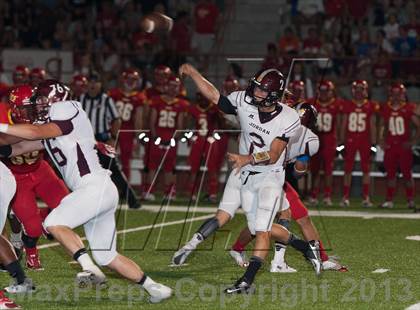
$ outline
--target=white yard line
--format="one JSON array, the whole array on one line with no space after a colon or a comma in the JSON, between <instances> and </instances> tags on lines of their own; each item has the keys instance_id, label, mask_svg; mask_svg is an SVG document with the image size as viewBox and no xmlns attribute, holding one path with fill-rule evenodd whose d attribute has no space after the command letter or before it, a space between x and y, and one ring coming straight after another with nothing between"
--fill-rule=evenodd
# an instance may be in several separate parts
<instances>
[{"instance_id":1,"label":"white yard line","mask_svg":"<svg viewBox=\"0 0 420 310\"><path fill-rule=\"evenodd\" d=\"M389 269L386 269L380 268L375 270L371 273L385 273L389 271Z\"/></svg>"},{"instance_id":2,"label":"white yard line","mask_svg":"<svg viewBox=\"0 0 420 310\"><path fill-rule=\"evenodd\" d=\"M415 235L413 236L407 236L406 238L407 240L420 241L420 237L419 235Z\"/></svg>"},{"instance_id":3,"label":"white yard line","mask_svg":"<svg viewBox=\"0 0 420 310\"><path fill-rule=\"evenodd\" d=\"M212 217L214 215L204 215L206 216L201 216L188 219L183 219L175 221L173 221L165 223L158 223L160 224L141 226L137 227L123 230L117 231L117 234L131 233L134 232L146 230L153 228L157 228L175 225L192 222L204 220ZM42 249L54 247L59 246L60 244L56 242L52 243L38 246L38 249ZM82 240L86 240L85 236L84 238L83 236Z\"/></svg>"},{"instance_id":4,"label":"white yard line","mask_svg":"<svg viewBox=\"0 0 420 310\"><path fill-rule=\"evenodd\" d=\"M314 210L309 210L310 216L314 217L318 216L327 217L344 217L355 218L372 219L377 218L400 219L420 219L420 213L383 213L355 211ZM214 207L200 207L174 206L169 206L164 208L164 212L186 212L189 208L189 212L200 213L213 213L210 215L206 215L192 218L185 220L185 219L152 225L143 226L117 231L117 234L131 233L132 232L147 230L153 228L158 228L203 220L211 218L218 208ZM163 211L159 205L143 205L142 208L134 211L141 211L158 212L159 210ZM50 244L41 245L37 248L42 249L59 246L59 242L49 243ZM120 209L126 210L128 209L127 205L123 205ZM243 210L239 208L238 213L243 214ZM406 239L413 240L417 240L417 238L411 238L407 237ZM82 238L82 240L86 240L86 238Z\"/></svg>"},{"instance_id":5,"label":"white yard line","mask_svg":"<svg viewBox=\"0 0 420 310\"><path fill-rule=\"evenodd\" d=\"M309 210L310 216L337 217L347 217L368 219L379 218L404 219L420 219L420 213L382 213L378 212L358 211L353 211L317 210ZM190 212L201 213L212 213L216 212L217 208L215 207L189 207ZM189 208L186 206L170 206L165 210L171 212L186 212ZM158 212L161 206L153 205L143 205L141 209L137 209L140 211L145 210L153 212ZM237 213L243 213L243 209L239 209ZM124 210L127 207L123 207Z\"/></svg>"}]
</instances>

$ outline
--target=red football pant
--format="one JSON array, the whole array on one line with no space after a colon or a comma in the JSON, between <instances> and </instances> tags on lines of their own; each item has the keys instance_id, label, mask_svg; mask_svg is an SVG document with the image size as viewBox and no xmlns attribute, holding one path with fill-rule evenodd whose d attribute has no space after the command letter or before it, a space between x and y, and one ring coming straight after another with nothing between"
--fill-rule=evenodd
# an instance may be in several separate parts
<instances>
[{"instance_id":1,"label":"red football pant","mask_svg":"<svg viewBox=\"0 0 420 310\"><path fill-rule=\"evenodd\" d=\"M336 145L335 141L320 141L320 148L317 154L314 155L311 159L310 166L312 173L319 173L320 169L324 171L325 176L331 176L333 171L334 165L334 161L336 154Z\"/></svg>"},{"instance_id":2,"label":"red football pant","mask_svg":"<svg viewBox=\"0 0 420 310\"><path fill-rule=\"evenodd\" d=\"M42 223L43 219L38 208L36 199L37 197L46 203L49 209L53 209L57 207L65 196L69 194L69 192L63 181L59 179L51 167L43 160L37 170L31 173L25 174L15 174L15 178L17 183L17 189L15 197L12 203L12 207L13 211L23 226L26 235L32 238L39 238L42 234Z\"/></svg>"},{"instance_id":3,"label":"red football pant","mask_svg":"<svg viewBox=\"0 0 420 310\"><path fill-rule=\"evenodd\" d=\"M304 217L308 216L308 211L307 209L302 202L299 196L299 195L291 185L287 182L285 182L284 190L285 192L286 198L288 201L290 206L291 214L292 219L296 221Z\"/></svg>"},{"instance_id":4,"label":"red football pant","mask_svg":"<svg viewBox=\"0 0 420 310\"><path fill-rule=\"evenodd\" d=\"M130 159L131 161L134 145L134 133L130 132L121 132L119 136L119 140L118 142L120 150L120 158L123 172L127 178L127 180L130 180Z\"/></svg>"},{"instance_id":5,"label":"red football pant","mask_svg":"<svg viewBox=\"0 0 420 310\"><path fill-rule=\"evenodd\" d=\"M207 168L209 172L219 172L224 161L227 150L229 139L229 135L221 135L221 140L216 140L211 144L207 142L207 137L198 137L192 145L188 161L191 167L191 171L194 173L198 172L200 167L200 163L205 164L207 163Z\"/></svg>"},{"instance_id":6,"label":"red football pant","mask_svg":"<svg viewBox=\"0 0 420 310\"><path fill-rule=\"evenodd\" d=\"M157 170L162 163L163 167L163 171L167 173L173 172L174 168L175 170L176 161L177 147L171 147L167 146L159 145L157 146L152 142L150 146L149 154L148 167L151 170ZM166 152L166 157L164 156ZM168 148L169 147L169 151Z\"/></svg>"},{"instance_id":7,"label":"red football pant","mask_svg":"<svg viewBox=\"0 0 420 310\"><path fill-rule=\"evenodd\" d=\"M370 153L371 155L370 147L371 145L362 139L358 140L349 139L345 145L344 166L344 170L346 174L350 174L352 172L357 151L359 151L361 164L361 169L363 173L369 173L370 165Z\"/></svg>"},{"instance_id":8,"label":"red football pant","mask_svg":"<svg viewBox=\"0 0 420 310\"><path fill-rule=\"evenodd\" d=\"M387 179L390 180L395 179L398 168L399 168L405 180L411 180L412 176L412 171L413 159L412 152L410 148L405 148L400 145L388 145L385 149L384 160L384 164L387 174Z\"/></svg>"},{"instance_id":9,"label":"red football pant","mask_svg":"<svg viewBox=\"0 0 420 310\"><path fill-rule=\"evenodd\" d=\"M208 178L208 195L216 195L218 191L219 184L218 180L218 176L222 165L224 161L227 150L228 145L229 137L228 135L221 135L221 140L216 140L211 144L207 142L207 137L198 137L196 141L192 145L190 155L188 161L191 167L191 172L196 174L199 170L201 162L203 165L207 164Z\"/></svg>"}]
</instances>

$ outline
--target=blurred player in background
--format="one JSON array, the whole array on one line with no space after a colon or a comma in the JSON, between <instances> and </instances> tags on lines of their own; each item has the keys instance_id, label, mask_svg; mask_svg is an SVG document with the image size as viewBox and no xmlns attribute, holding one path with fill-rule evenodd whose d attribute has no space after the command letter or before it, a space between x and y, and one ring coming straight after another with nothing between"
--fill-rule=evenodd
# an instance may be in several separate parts
<instances>
[{"instance_id":1,"label":"blurred player in background","mask_svg":"<svg viewBox=\"0 0 420 310\"><path fill-rule=\"evenodd\" d=\"M340 205L343 207L349 207L350 203L349 199L350 193L352 174L356 153L359 152L361 169L363 174L362 183L362 195L363 199L362 204L363 207L372 207L369 195L371 149L376 143L377 132L376 129L376 113L379 109L379 105L368 99L368 83L364 80L357 80L352 83L352 100L343 102L342 109L342 125L340 135L340 142L344 143L344 170L343 197Z\"/></svg>"},{"instance_id":2,"label":"blurred player in background","mask_svg":"<svg viewBox=\"0 0 420 310\"><path fill-rule=\"evenodd\" d=\"M86 93L88 85L88 81L86 76L82 74L76 74L78 75L74 75L71 82L70 87L72 93L71 95L73 100L80 101L81 96Z\"/></svg>"},{"instance_id":3,"label":"blurred player in background","mask_svg":"<svg viewBox=\"0 0 420 310\"><path fill-rule=\"evenodd\" d=\"M26 264L27 268L35 270L43 270L37 248L37 243L43 232L42 223L50 211L58 206L61 201L69 192L62 180L58 178L54 171L43 158L43 152L35 151L10 158L5 161L7 165L14 175L16 180L17 186L16 194L12 204L12 209L18 220L22 223L24 230L21 238L24 248L26 256ZM33 91L29 85L23 85L13 89L9 96L9 103L11 110L11 118L9 123L29 123L34 122L34 111L30 111ZM37 197L46 203L47 209L38 210ZM8 111L4 111L1 113L8 113Z\"/></svg>"},{"instance_id":4,"label":"blurred player in background","mask_svg":"<svg viewBox=\"0 0 420 310\"><path fill-rule=\"evenodd\" d=\"M46 79L46 73L44 69L39 67L36 67L32 69L29 74L29 81L31 86L33 87L37 87L40 83Z\"/></svg>"},{"instance_id":5,"label":"blurred player in background","mask_svg":"<svg viewBox=\"0 0 420 310\"><path fill-rule=\"evenodd\" d=\"M147 182L144 187L147 188L144 199L154 201L155 199L154 193L156 186L155 182L157 170L163 168L164 176L165 193L173 198L176 196L175 177L174 172L176 161L177 150L176 137L176 130L184 129L184 113L187 111L189 103L183 99L179 98L181 82L179 78L175 76L171 76L167 82L165 93L161 95L150 98L150 121L151 137L148 164L148 173Z\"/></svg>"},{"instance_id":6,"label":"blurred player in background","mask_svg":"<svg viewBox=\"0 0 420 310\"><path fill-rule=\"evenodd\" d=\"M167 66L163 65L157 65L153 72L153 82L152 87L146 89L145 92L146 97L150 100L153 97L158 96L164 93L166 88L167 83L172 74L172 70Z\"/></svg>"},{"instance_id":7,"label":"blurred player in background","mask_svg":"<svg viewBox=\"0 0 420 310\"><path fill-rule=\"evenodd\" d=\"M162 95L166 89L168 79L172 76L172 70L168 66L164 65L159 65L154 68L153 73L153 82L151 87L145 89L144 92L146 97L147 103L144 107L144 113L145 117L144 124L144 130L149 130L149 136L150 134L150 121L149 117L151 113L150 108L150 103L152 98ZM143 187L143 194L149 189L150 185L148 179L149 170L148 169L149 166L148 161L150 157L150 151L151 143L146 142L144 145L144 155L143 159L144 169L144 176L142 179ZM147 138L150 139L150 137Z\"/></svg>"},{"instance_id":8,"label":"blurred player in background","mask_svg":"<svg viewBox=\"0 0 420 310\"><path fill-rule=\"evenodd\" d=\"M290 81L288 89L290 93L287 99L291 102L291 106L297 105L297 104L305 101L306 100L305 87L305 83L300 80L296 80L291 82Z\"/></svg>"},{"instance_id":9,"label":"blurred player in background","mask_svg":"<svg viewBox=\"0 0 420 310\"><path fill-rule=\"evenodd\" d=\"M317 97L309 101L315 107L318 112L317 125L318 135L320 142L320 148L318 153L312 158L311 165L311 170L313 178L312 191L309 202L313 205L318 204L318 196L321 182L320 173L321 169L324 173L324 195L323 204L330 207L332 204L331 198L332 190L332 175L336 153L338 130L339 116L341 105L340 99L336 98L334 84L328 80L324 80L319 84Z\"/></svg>"},{"instance_id":10,"label":"blurred player in background","mask_svg":"<svg viewBox=\"0 0 420 310\"><path fill-rule=\"evenodd\" d=\"M200 182L197 178L197 174L199 171L201 166L205 166L207 168L208 182L207 192L209 199L216 201L217 197L218 185L217 179L218 175L217 164L217 160L215 160L215 150L214 146L217 142L213 136L214 131L218 126L219 111L216 106L208 101L201 93L197 93L195 102L189 106L188 112L194 118L194 127L196 130L192 139L191 151L188 160L191 170L190 180L194 180L189 184L188 193L192 193L193 200L195 200Z\"/></svg>"},{"instance_id":11,"label":"blurred player in background","mask_svg":"<svg viewBox=\"0 0 420 310\"><path fill-rule=\"evenodd\" d=\"M412 175L413 159L412 146L416 144L420 139L420 108L416 109L416 105L407 101L406 89L404 85L400 83L393 83L390 88L388 100L382 107L380 113L381 117L380 144L385 151L384 158L384 164L386 172L387 186L386 201L380 206L384 208L394 208L393 201L397 184L397 174L398 170L401 172L405 183L407 203L408 208L415 208L414 197L414 181Z\"/></svg>"},{"instance_id":12,"label":"blurred player in background","mask_svg":"<svg viewBox=\"0 0 420 310\"><path fill-rule=\"evenodd\" d=\"M30 83L29 82L29 76L30 72L29 68L23 65L18 65L13 72L12 77L13 82L13 86L17 86Z\"/></svg>"},{"instance_id":13,"label":"blurred player in background","mask_svg":"<svg viewBox=\"0 0 420 310\"><path fill-rule=\"evenodd\" d=\"M135 130L143 129L143 106L145 105L146 97L142 92L138 90L141 84L141 77L139 71L132 69L126 69L121 76L121 87L109 90L109 96L113 99L121 118L121 124L117 144L120 150L120 157L123 171L129 181L130 179L130 162L132 157L134 146L134 139L137 136Z\"/></svg>"}]
</instances>

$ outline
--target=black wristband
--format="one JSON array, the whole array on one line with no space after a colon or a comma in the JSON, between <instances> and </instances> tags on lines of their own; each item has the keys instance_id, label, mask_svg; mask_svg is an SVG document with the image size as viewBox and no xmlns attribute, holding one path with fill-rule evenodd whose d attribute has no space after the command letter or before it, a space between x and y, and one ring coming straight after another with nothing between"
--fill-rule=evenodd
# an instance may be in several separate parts
<instances>
[{"instance_id":1,"label":"black wristband","mask_svg":"<svg viewBox=\"0 0 420 310\"><path fill-rule=\"evenodd\" d=\"M0 157L6 158L10 157L10 156L12 153L12 149L11 145L2 145L4 146L0 146Z\"/></svg>"}]
</instances>

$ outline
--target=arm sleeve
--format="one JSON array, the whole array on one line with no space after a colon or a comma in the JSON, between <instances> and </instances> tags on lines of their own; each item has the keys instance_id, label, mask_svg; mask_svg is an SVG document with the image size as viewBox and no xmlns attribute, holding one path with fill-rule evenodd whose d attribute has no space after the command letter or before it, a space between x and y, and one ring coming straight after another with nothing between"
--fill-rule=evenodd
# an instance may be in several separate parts
<instances>
[{"instance_id":1,"label":"arm sleeve","mask_svg":"<svg viewBox=\"0 0 420 310\"><path fill-rule=\"evenodd\" d=\"M307 155L311 157L315 155L319 150L319 145L320 145L318 137L314 137L314 138L307 141L306 144L305 155Z\"/></svg>"},{"instance_id":2,"label":"arm sleeve","mask_svg":"<svg viewBox=\"0 0 420 310\"><path fill-rule=\"evenodd\" d=\"M65 102L53 105L50 111L50 122L56 124L61 130L63 135L66 135L72 132L73 126L72 120L80 113L76 105L70 101Z\"/></svg>"},{"instance_id":3,"label":"arm sleeve","mask_svg":"<svg viewBox=\"0 0 420 310\"><path fill-rule=\"evenodd\" d=\"M220 96L217 106L218 104L218 107L223 113L228 114L236 115L237 114L237 110L236 106L234 106L229 98L222 95L220 95Z\"/></svg>"}]
</instances>

